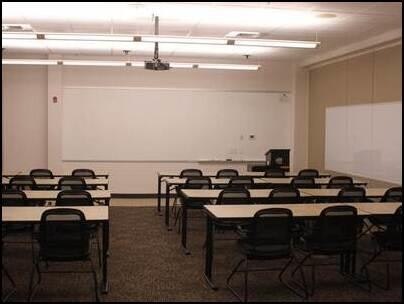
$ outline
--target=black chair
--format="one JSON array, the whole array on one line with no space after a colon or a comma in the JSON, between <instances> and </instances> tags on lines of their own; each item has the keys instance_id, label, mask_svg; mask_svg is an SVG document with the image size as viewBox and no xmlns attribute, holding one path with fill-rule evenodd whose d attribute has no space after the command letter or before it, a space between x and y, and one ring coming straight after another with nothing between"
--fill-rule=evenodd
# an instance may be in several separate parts
<instances>
[{"instance_id":1,"label":"black chair","mask_svg":"<svg viewBox=\"0 0 404 304\"><path fill-rule=\"evenodd\" d=\"M216 178L228 178L240 176L237 170L233 169L220 169L216 174ZM213 187L216 189L223 189L227 188L228 185L224 184L218 184Z\"/></svg>"},{"instance_id":2,"label":"black chair","mask_svg":"<svg viewBox=\"0 0 404 304\"><path fill-rule=\"evenodd\" d=\"M250 189L254 188L254 181L252 177L244 176L234 176L236 177L231 177L229 183L228 182L228 187L233 188L243 188Z\"/></svg>"},{"instance_id":3,"label":"black chair","mask_svg":"<svg viewBox=\"0 0 404 304\"><path fill-rule=\"evenodd\" d=\"M402 187L394 187L387 189L380 201L381 202L402 202ZM381 216L373 215L368 217L368 221L369 220L371 224L368 228L369 232L372 228L376 227L380 230L384 230L389 223L391 222L391 218L385 216Z\"/></svg>"},{"instance_id":4,"label":"black chair","mask_svg":"<svg viewBox=\"0 0 404 304\"><path fill-rule=\"evenodd\" d=\"M372 238L375 243L374 251L370 258L363 264L360 270L360 273L365 274L368 285L370 291L372 287L372 284L376 286L386 290L390 289L390 263L397 262L402 263L402 206L399 206L392 217L390 217L385 229L380 229L377 231L372 233ZM381 285L370 280L369 267L372 263L385 263L386 269L386 285ZM398 259L394 259L390 256L386 259L381 260L379 257L383 255L386 252L400 252Z\"/></svg>"},{"instance_id":5,"label":"black chair","mask_svg":"<svg viewBox=\"0 0 404 304\"><path fill-rule=\"evenodd\" d=\"M203 176L203 174L201 170L197 169L183 169L180 173L180 178L191 177L199 176Z\"/></svg>"},{"instance_id":6,"label":"black chair","mask_svg":"<svg viewBox=\"0 0 404 304\"><path fill-rule=\"evenodd\" d=\"M209 177L205 176L194 176L192 177L188 177L185 183L185 184L180 187L177 188L178 193L181 189L212 189L212 185L211 180ZM201 210L205 204L209 204L209 200L190 200L188 199L186 203L187 205L187 209L197 209ZM182 210L182 206L181 206L176 213L174 225L176 225L177 222L179 217ZM179 230L180 232L180 228L181 222L180 220Z\"/></svg>"},{"instance_id":7,"label":"black chair","mask_svg":"<svg viewBox=\"0 0 404 304\"><path fill-rule=\"evenodd\" d=\"M65 273L68 271L47 271L41 270L41 262L46 262L49 269L52 262L59 263L80 261L85 262L89 262L91 267L91 271L70 271L71 273L80 272L91 273L94 281L96 301L99 301L98 284L97 275L91 259L90 248L90 237L88 229L88 224L83 213L80 210L67 208L58 208L44 211L41 217L40 227L39 250L31 273L29 289L29 295L28 300L31 301L37 288L41 281L41 274L46 273ZM34 286L34 281L35 271L38 275L38 280Z\"/></svg>"},{"instance_id":8,"label":"black chair","mask_svg":"<svg viewBox=\"0 0 404 304\"><path fill-rule=\"evenodd\" d=\"M291 182L292 187L297 188L318 188L316 184L315 185L315 181L314 177L302 176L297 176L292 179Z\"/></svg>"},{"instance_id":9,"label":"black chair","mask_svg":"<svg viewBox=\"0 0 404 304\"><path fill-rule=\"evenodd\" d=\"M328 189L337 188L352 187L353 185L353 180L351 177L347 176L333 176L335 177L331 177L327 186Z\"/></svg>"},{"instance_id":10,"label":"black chair","mask_svg":"<svg viewBox=\"0 0 404 304\"><path fill-rule=\"evenodd\" d=\"M242 188L226 188L221 191L216 201L216 205L228 205L226 204L235 205L247 205L252 203L249 190ZM245 224L245 221L215 221L215 227L218 231L223 230L231 230L236 231L244 228L238 226Z\"/></svg>"},{"instance_id":11,"label":"black chair","mask_svg":"<svg viewBox=\"0 0 404 304\"><path fill-rule=\"evenodd\" d=\"M196 177L203 176L202 170L190 168L188 169L183 169L180 173L179 178ZM180 186L176 186L174 187L176 194L171 211L172 216L173 215L177 214L176 208L178 204L179 192L179 191L181 188ZM168 190L171 191L172 189Z\"/></svg>"},{"instance_id":12,"label":"black chair","mask_svg":"<svg viewBox=\"0 0 404 304\"><path fill-rule=\"evenodd\" d=\"M366 192L364 188L352 186L350 187L349 186L342 188L338 193L337 198L337 202L365 202L366 200Z\"/></svg>"},{"instance_id":13,"label":"black chair","mask_svg":"<svg viewBox=\"0 0 404 304\"><path fill-rule=\"evenodd\" d=\"M355 268L356 246L357 239L356 235L358 222L357 208L347 205L337 205L323 209L313 228L300 238L300 242L296 242L295 248L303 253L304 256L292 273L292 277L297 270L304 266L311 266L312 287L310 292L305 284L304 288L308 296L313 296L315 287L315 268L322 265L335 265L332 263L318 263L313 261L312 257L321 256L340 256L340 263L341 273L344 274ZM306 261L312 261L312 263L305 264Z\"/></svg>"},{"instance_id":14,"label":"black chair","mask_svg":"<svg viewBox=\"0 0 404 304\"><path fill-rule=\"evenodd\" d=\"M52 171L48 169L32 169L30 172L30 176L36 178L47 178L51 179L54 178Z\"/></svg>"},{"instance_id":15,"label":"black chair","mask_svg":"<svg viewBox=\"0 0 404 304\"><path fill-rule=\"evenodd\" d=\"M38 188L34 178L30 176L22 175L20 176L15 176L10 179L8 188L14 190L38 190Z\"/></svg>"},{"instance_id":16,"label":"black chair","mask_svg":"<svg viewBox=\"0 0 404 304\"><path fill-rule=\"evenodd\" d=\"M74 176L84 178L88 178L95 179L96 177L96 175L94 171L90 169L74 169L71 175ZM87 185L87 190L96 190L97 188L97 186L93 185Z\"/></svg>"},{"instance_id":17,"label":"black chair","mask_svg":"<svg viewBox=\"0 0 404 304\"><path fill-rule=\"evenodd\" d=\"M64 207L85 206L94 206L94 203L90 193L84 190L64 190L59 192L56 200L56 207ZM98 229L100 225L96 224L89 224L88 226L91 238L95 240L97 248L99 264L101 267L101 256L102 256L101 252Z\"/></svg>"},{"instance_id":18,"label":"black chair","mask_svg":"<svg viewBox=\"0 0 404 304\"><path fill-rule=\"evenodd\" d=\"M318 178L319 176L319 171L315 169L303 169L298 172L298 176L303 177L307 177Z\"/></svg>"},{"instance_id":19,"label":"black chair","mask_svg":"<svg viewBox=\"0 0 404 304\"><path fill-rule=\"evenodd\" d=\"M84 178L75 176L66 176L60 178L58 184L58 190L87 190L87 186L85 181Z\"/></svg>"},{"instance_id":20,"label":"black chair","mask_svg":"<svg viewBox=\"0 0 404 304\"><path fill-rule=\"evenodd\" d=\"M216 174L216 178L226 178L230 177L239 176L239 174L237 170L233 169L220 169L222 170L218 170Z\"/></svg>"},{"instance_id":21,"label":"black chair","mask_svg":"<svg viewBox=\"0 0 404 304\"><path fill-rule=\"evenodd\" d=\"M54 177L52 171L48 169L32 169L30 172L30 176L36 179L42 179L40 178L49 179L53 179ZM37 185L38 190L50 190L54 189L54 186L50 185Z\"/></svg>"},{"instance_id":22,"label":"black chair","mask_svg":"<svg viewBox=\"0 0 404 304\"><path fill-rule=\"evenodd\" d=\"M381 202L402 202L402 187L392 187L387 190L381 199Z\"/></svg>"},{"instance_id":23,"label":"black chair","mask_svg":"<svg viewBox=\"0 0 404 304\"><path fill-rule=\"evenodd\" d=\"M264 171L264 177L284 177L285 175L285 171L279 168L271 168Z\"/></svg>"},{"instance_id":24,"label":"black chair","mask_svg":"<svg viewBox=\"0 0 404 304\"><path fill-rule=\"evenodd\" d=\"M293 187L278 187L280 188L276 188L272 189L268 197L268 203L272 204L277 203L285 203L283 204L292 203L300 203L301 199L299 190Z\"/></svg>"},{"instance_id":25,"label":"black chair","mask_svg":"<svg viewBox=\"0 0 404 304\"><path fill-rule=\"evenodd\" d=\"M294 259L292 247L292 233L293 215L291 210L282 208L270 208L257 211L252 220L245 238L241 238L238 242L238 247L240 252L243 257L238 263L227 278L226 283L230 291L241 301L248 302L248 273L254 271L261 271L266 270L268 271L281 270L278 276L279 280L291 290L300 296L302 296L283 280L283 274ZM258 269L250 269L249 265L249 261L275 260L280 260L283 259L288 259L282 268ZM239 272L244 272L244 295L243 299L230 285L230 282L233 276ZM244 269L240 270L238 269L245 263Z\"/></svg>"}]
</instances>

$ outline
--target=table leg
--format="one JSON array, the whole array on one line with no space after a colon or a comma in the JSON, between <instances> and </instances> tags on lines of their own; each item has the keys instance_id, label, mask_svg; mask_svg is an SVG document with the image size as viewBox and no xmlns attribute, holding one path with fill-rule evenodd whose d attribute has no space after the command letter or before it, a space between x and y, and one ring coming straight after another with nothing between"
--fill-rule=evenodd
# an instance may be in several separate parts
<instances>
[{"instance_id":1,"label":"table leg","mask_svg":"<svg viewBox=\"0 0 404 304\"><path fill-rule=\"evenodd\" d=\"M158 215L162 216L161 215L161 178L162 178L159 174L158 176L158 192L157 205L157 209Z\"/></svg>"},{"instance_id":2,"label":"table leg","mask_svg":"<svg viewBox=\"0 0 404 304\"><path fill-rule=\"evenodd\" d=\"M170 183L166 182L166 195L165 212L165 223L168 231L170 231L172 230L169 223L169 216L170 218L169 211L169 184Z\"/></svg>"},{"instance_id":3,"label":"table leg","mask_svg":"<svg viewBox=\"0 0 404 304\"><path fill-rule=\"evenodd\" d=\"M108 274L108 264L109 236L109 221L105 221L104 223L103 221L103 244L102 242L103 255L102 264L103 262L102 269L102 293L108 293L109 289Z\"/></svg>"},{"instance_id":4,"label":"table leg","mask_svg":"<svg viewBox=\"0 0 404 304\"><path fill-rule=\"evenodd\" d=\"M206 241L205 262L205 266L204 277L207 282L209 285L213 290L217 290L218 289L215 285L212 280L212 276L213 254L213 222L211 218L207 215L207 222L206 237Z\"/></svg>"},{"instance_id":5,"label":"table leg","mask_svg":"<svg viewBox=\"0 0 404 304\"><path fill-rule=\"evenodd\" d=\"M181 242L183 250L186 255L189 255L190 253L190 252L187 248L187 214L188 212L187 203L185 199L182 199L182 218L181 216L182 224L182 233Z\"/></svg>"}]
</instances>

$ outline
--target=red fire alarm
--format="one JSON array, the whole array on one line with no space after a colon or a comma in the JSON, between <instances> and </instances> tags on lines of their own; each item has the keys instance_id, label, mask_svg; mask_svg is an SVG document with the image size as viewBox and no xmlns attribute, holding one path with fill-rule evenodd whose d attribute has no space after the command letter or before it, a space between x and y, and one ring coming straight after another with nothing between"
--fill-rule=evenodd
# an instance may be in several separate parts
<instances>
[{"instance_id":1,"label":"red fire alarm","mask_svg":"<svg viewBox=\"0 0 404 304\"><path fill-rule=\"evenodd\" d=\"M55 95L53 98L53 103L57 103L57 97Z\"/></svg>"}]
</instances>

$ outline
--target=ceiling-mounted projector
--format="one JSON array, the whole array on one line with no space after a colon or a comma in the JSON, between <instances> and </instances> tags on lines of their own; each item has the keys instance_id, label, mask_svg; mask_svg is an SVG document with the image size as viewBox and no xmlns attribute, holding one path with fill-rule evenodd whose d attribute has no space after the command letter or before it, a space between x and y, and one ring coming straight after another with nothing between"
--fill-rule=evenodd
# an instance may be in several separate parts
<instances>
[{"instance_id":1,"label":"ceiling-mounted projector","mask_svg":"<svg viewBox=\"0 0 404 304\"><path fill-rule=\"evenodd\" d=\"M159 59L157 60L154 59L150 61L145 61L145 69L152 70L160 71L163 70L169 70L170 68L170 64L167 62L161 62Z\"/></svg>"},{"instance_id":2,"label":"ceiling-mounted projector","mask_svg":"<svg viewBox=\"0 0 404 304\"><path fill-rule=\"evenodd\" d=\"M159 58L159 53L158 42L156 42L155 45L154 53L154 57L152 60L146 61L145 62L145 69L158 71L169 70L171 65L167 62L162 62ZM159 17L155 15L155 35L159 34L158 28L159 24Z\"/></svg>"}]
</instances>

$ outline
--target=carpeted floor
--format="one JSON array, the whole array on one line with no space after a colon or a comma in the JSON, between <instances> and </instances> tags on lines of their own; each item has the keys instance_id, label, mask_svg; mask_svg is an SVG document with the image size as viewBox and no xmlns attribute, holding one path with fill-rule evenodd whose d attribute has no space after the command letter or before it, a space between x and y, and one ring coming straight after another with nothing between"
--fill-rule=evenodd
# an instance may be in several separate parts
<instances>
[{"instance_id":1,"label":"carpeted floor","mask_svg":"<svg viewBox=\"0 0 404 304\"><path fill-rule=\"evenodd\" d=\"M180 247L180 235L175 231L167 232L164 225L164 217L155 215L155 207L110 207L110 248L109 269L110 293L102 296L102 301L143 301L147 302L166 301L181 301L186 302L201 301L212 302L237 301L225 286L225 279L240 258L235 241L229 240L215 241L214 277L219 287L218 291L211 290L204 281L202 273L204 268L204 253L203 246L205 234L205 218L190 218L189 223L189 248L192 254L185 257ZM370 293L359 288L338 274L336 265L317 268L316 293L309 301L336 301L387 302L400 301L402 292L401 281L401 262L391 267L391 290L385 291L376 287ZM92 277L88 274L45 274L33 301L94 301ZM9 301L25 301L27 297L30 272L32 267L30 244L5 244L2 255L3 264L17 283L17 291ZM249 296L251 301L268 301L287 302L302 301L299 297L292 293L279 282L276 272L258 272L249 275ZM243 282L241 273L234 280L232 285L241 292ZM279 267L285 261L275 261L255 264ZM2 288L3 294L9 290L9 285L2 274ZM79 263L71 263L63 267L85 267ZM230 234L217 234L216 238L230 237L234 235ZM385 271L381 265L371 269ZM93 261L97 261L95 253ZM309 273L307 268L307 278Z\"/></svg>"}]
</instances>

